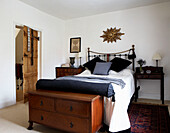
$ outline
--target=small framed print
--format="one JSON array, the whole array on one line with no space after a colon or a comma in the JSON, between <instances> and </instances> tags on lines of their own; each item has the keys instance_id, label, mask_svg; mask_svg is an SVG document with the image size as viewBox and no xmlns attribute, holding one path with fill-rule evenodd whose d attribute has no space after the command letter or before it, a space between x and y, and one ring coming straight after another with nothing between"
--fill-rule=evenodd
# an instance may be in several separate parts
<instances>
[{"instance_id":1,"label":"small framed print","mask_svg":"<svg viewBox=\"0 0 170 133\"><path fill-rule=\"evenodd\" d=\"M70 38L70 53L77 53L81 52L81 38L79 37L75 38Z\"/></svg>"}]
</instances>

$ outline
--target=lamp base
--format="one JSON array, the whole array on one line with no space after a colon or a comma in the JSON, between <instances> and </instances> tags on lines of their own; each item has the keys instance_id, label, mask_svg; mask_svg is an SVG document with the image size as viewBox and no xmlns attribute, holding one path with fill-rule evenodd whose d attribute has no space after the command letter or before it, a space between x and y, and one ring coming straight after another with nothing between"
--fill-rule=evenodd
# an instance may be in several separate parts
<instances>
[{"instance_id":1,"label":"lamp base","mask_svg":"<svg viewBox=\"0 0 170 133\"><path fill-rule=\"evenodd\" d=\"M75 58L76 57L70 57L70 67L74 68Z\"/></svg>"},{"instance_id":2,"label":"lamp base","mask_svg":"<svg viewBox=\"0 0 170 133\"><path fill-rule=\"evenodd\" d=\"M156 60L156 67L158 67L158 60Z\"/></svg>"},{"instance_id":3,"label":"lamp base","mask_svg":"<svg viewBox=\"0 0 170 133\"><path fill-rule=\"evenodd\" d=\"M158 60L156 60L156 72L155 70L156 73L159 72L158 65Z\"/></svg>"}]
</instances>

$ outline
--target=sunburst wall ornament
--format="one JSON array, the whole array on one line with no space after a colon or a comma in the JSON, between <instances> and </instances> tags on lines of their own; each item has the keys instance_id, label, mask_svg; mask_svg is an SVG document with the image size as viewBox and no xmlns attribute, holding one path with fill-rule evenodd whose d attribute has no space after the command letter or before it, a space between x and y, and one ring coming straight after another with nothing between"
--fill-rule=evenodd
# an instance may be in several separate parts
<instances>
[{"instance_id":1,"label":"sunburst wall ornament","mask_svg":"<svg viewBox=\"0 0 170 133\"><path fill-rule=\"evenodd\" d=\"M125 34L126 33L122 33L120 32L121 28L117 29L116 28L115 26L112 30L112 26L109 30L108 27L106 31L102 31L105 33L101 36L99 37L104 38L103 42L107 41L107 43L111 42L112 44L113 40L115 43L117 39L120 40L121 40L120 36Z\"/></svg>"}]
</instances>

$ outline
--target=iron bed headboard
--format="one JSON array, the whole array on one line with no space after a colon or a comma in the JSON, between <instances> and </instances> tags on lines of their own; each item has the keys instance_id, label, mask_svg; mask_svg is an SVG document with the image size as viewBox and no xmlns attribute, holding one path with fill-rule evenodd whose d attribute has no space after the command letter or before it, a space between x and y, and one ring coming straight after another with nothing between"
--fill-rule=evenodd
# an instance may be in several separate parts
<instances>
[{"instance_id":1,"label":"iron bed headboard","mask_svg":"<svg viewBox=\"0 0 170 133\"><path fill-rule=\"evenodd\" d=\"M103 57L105 59L103 60L110 61L110 58L113 57L121 57L119 58L123 57L127 59L132 60L132 69L134 72L135 68L135 57L136 59L135 50L135 45L132 45L132 48L124 51L113 53L103 53L92 51L91 51L89 47L88 49L88 61L90 61L90 57L94 57L92 58L99 56L99 57ZM90 55L90 53L93 53L93 55ZM132 52L130 55L131 50Z\"/></svg>"}]
</instances>

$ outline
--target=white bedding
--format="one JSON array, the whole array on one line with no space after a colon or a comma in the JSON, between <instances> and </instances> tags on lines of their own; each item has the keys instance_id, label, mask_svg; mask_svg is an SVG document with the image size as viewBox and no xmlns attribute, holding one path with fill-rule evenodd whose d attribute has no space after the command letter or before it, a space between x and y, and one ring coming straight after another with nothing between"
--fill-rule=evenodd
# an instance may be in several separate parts
<instances>
[{"instance_id":1,"label":"white bedding","mask_svg":"<svg viewBox=\"0 0 170 133\"><path fill-rule=\"evenodd\" d=\"M134 86L133 71L129 69L125 69L118 73L114 71L110 70L109 73L109 75L94 75L88 70L86 70L80 74L76 75L79 76L84 76L105 77L122 79L125 83L126 84L124 88L122 90L121 87L117 85L112 83L115 93L115 102L112 102L112 98L110 98L104 97L104 123L109 126L109 131L112 132L116 132L128 129L129 127L130 129L130 123L127 111L130 100L134 92Z\"/></svg>"}]
</instances>

